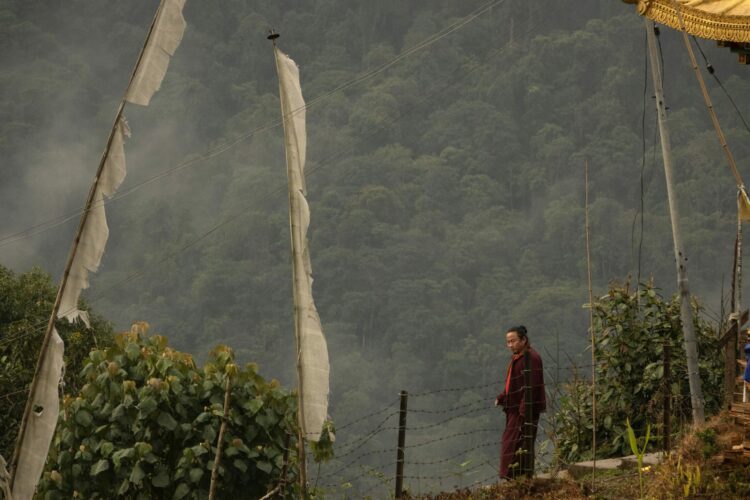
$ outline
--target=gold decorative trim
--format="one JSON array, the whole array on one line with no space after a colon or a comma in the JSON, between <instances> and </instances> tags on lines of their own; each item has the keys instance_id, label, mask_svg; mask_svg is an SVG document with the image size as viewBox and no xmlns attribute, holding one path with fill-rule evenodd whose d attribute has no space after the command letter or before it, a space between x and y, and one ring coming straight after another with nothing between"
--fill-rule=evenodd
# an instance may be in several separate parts
<instances>
[{"instance_id":1,"label":"gold decorative trim","mask_svg":"<svg viewBox=\"0 0 750 500\"><path fill-rule=\"evenodd\" d=\"M687 33L701 38L742 43L750 43L750 16L722 15L709 13L681 4L680 9ZM681 30L680 22L673 0L638 0L637 7L639 14L677 30Z\"/></svg>"}]
</instances>

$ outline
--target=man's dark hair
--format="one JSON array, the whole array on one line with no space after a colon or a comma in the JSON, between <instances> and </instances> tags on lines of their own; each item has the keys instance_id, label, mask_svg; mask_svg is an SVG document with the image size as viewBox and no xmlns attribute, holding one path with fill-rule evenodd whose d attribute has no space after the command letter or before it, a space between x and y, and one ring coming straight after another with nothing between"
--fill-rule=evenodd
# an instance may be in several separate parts
<instances>
[{"instance_id":1,"label":"man's dark hair","mask_svg":"<svg viewBox=\"0 0 750 500\"><path fill-rule=\"evenodd\" d=\"M527 330L525 326L521 325L517 326L515 326L508 329L506 333L511 332L516 332L520 340L528 340Z\"/></svg>"}]
</instances>

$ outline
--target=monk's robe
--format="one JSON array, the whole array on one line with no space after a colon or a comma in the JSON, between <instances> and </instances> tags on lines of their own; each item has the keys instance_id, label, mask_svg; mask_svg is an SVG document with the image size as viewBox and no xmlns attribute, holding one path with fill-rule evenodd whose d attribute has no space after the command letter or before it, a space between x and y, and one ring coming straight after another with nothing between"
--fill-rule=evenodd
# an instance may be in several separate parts
<instances>
[{"instance_id":1,"label":"monk's robe","mask_svg":"<svg viewBox=\"0 0 750 500\"><path fill-rule=\"evenodd\" d=\"M520 455L516 453L523 445L523 423L528 420L533 423L533 439L535 439L538 425L539 415L546 410L546 399L543 372L543 366L541 358L536 351L529 347L522 353L513 356L507 370L503 391L497 397L498 404L503 407L506 417L506 426L502 438L499 474L501 478L509 479L520 475ZM525 393L524 386L525 356L529 356L531 373L532 415L526 415Z\"/></svg>"}]
</instances>

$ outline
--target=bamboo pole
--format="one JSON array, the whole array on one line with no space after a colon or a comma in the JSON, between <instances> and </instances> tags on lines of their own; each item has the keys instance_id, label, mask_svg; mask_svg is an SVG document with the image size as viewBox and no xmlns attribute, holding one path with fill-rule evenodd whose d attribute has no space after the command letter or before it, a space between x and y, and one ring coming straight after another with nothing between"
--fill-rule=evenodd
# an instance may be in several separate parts
<instances>
[{"instance_id":1,"label":"bamboo pole","mask_svg":"<svg viewBox=\"0 0 750 500\"><path fill-rule=\"evenodd\" d=\"M687 256L681 238L676 188L672 174L671 155L671 147L662 86L662 71L657 50L653 22L645 19L654 88L655 94L665 176L677 272L677 282L680 299L681 318L684 340L683 344L686 355L688 378L690 388L693 423L700 426L705 422L704 403L698 365L697 344L695 336L687 271Z\"/></svg>"},{"instance_id":2,"label":"bamboo pole","mask_svg":"<svg viewBox=\"0 0 750 500\"><path fill-rule=\"evenodd\" d=\"M591 357L592 365L591 369L592 385L592 450L593 456L592 479L592 493L596 493L596 418L597 414L596 399L596 362L595 343L594 320L593 311L594 301L592 284L589 229L589 201L588 178L588 162L586 159L585 166L585 234L588 284L589 304L590 331L591 349Z\"/></svg>"},{"instance_id":3,"label":"bamboo pole","mask_svg":"<svg viewBox=\"0 0 750 500\"><path fill-rule=\"evenodd\" d=\"M152 34L162 6L161 2L154 16L145 40L133 69L125 92L121 100L103 153L87 197L78 227L68 257L61 281L46 329L30 388L18 434L12 460L9 485L12 490L16 474L17 464L21 451L21 446L26 433L28 422L33 406L33 399L39 383L39 377L46 355L52 335L55 320L58 313L64 289L67 283L74 259L77 253L81 237L90 212L93 207L94 197L119 123L121 119L130 85L137 72L147 46Z\"/></svg>"},{"instance_id":4,"label":"bamboo pole","mask_svg":"<svg viewBox=\"0 0 750 500\"><path fill-rule=\"evenodd\" d=\"M304 441L304 409L302 363L300 331L301 327L300 322L299 306L296 288L296 277L295 264L298 258L298 250L294 242L294 235L297 230L293 215L296 201L290 188L288 192L289 204L289 218L291 247L293 298L293 306L297 360L298 394L297 392L298 406L297 416L298 420L298 441L299 479L300 491L303 497L306 495L307 482L305 446ZM275 61L278 75L280 71L275 40L281 35L272 31L268 38L272 43ZM282 100L282 119L286 133L287 112L283 108ZM290 181L292 173L287 165L287 174ZM284 97L280 95L281 100Z\"/></svg>"}]
</instances>

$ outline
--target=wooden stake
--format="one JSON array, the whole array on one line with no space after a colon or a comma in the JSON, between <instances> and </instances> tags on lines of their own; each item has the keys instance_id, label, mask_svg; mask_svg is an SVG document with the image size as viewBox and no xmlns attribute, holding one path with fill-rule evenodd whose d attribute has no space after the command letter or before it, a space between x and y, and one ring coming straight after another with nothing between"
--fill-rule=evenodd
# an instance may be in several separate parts
<instances>
[{"instance_id":1,"label":"wooden stake","mask_svg":"<svg viewBox=\"0 0 750 500\"><path fill-rule=\"evenodd\" d=\"M407 391L403 390L400 393L399 427L397 451L397 463L395 491L395 498L401 498L403 491L403 476L405 455L404 451L405 445L406 417L407 413L407 403L408 395Z\"/></svg>"}]
</instances>

